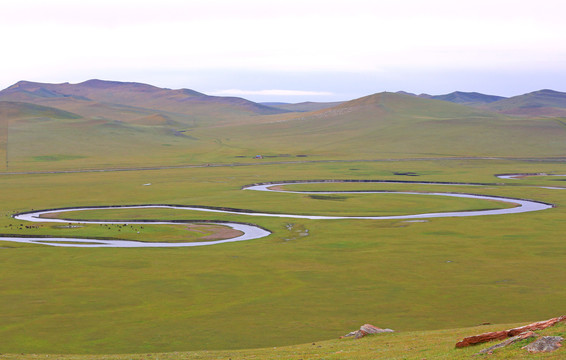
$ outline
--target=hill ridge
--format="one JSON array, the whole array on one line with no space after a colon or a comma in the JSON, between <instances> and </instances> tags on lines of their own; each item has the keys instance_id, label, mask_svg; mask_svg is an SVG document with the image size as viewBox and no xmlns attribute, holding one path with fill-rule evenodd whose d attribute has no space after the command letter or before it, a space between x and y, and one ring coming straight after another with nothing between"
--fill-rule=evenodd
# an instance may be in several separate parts
<instances>
[{"instance_id":1,"label":"hill ridge","mask_svg":"<svg viewBox=\"0 0 566 360\"><path fill-rule=\"evenodd\" d=\"M166 116L172 116L176 122L193 124L207 122L230 122L242 117L248 117L254 115L268 115L285 113L290 111L258 104L243 98L210 96L187 88L173 90L135 82L124 82L93 79L76 84L64 83L57 84L41 83L22 80L0 92L0 100L25 102L59 108L67 111L76 112L83 116L89 117L93 116L107 118L119 121L158 114ZM131 111L139 113L134 115L126 115ZM131 108L124 113L124 106ZM96 111L103 108L103 111Z\"/></svg>"},{"instance_id":2,"label":"hill ridge","mask_svg":"<svg viewBox=\"0 0 566 360\"><path fill-rule=\"evenodd\" d=\"M489 104L484 108L506 114L529 116L548 116L552 117L561 116L566 116L566 93L548 89L544 89L504 99Z\"/></svg>"}]
</instances>

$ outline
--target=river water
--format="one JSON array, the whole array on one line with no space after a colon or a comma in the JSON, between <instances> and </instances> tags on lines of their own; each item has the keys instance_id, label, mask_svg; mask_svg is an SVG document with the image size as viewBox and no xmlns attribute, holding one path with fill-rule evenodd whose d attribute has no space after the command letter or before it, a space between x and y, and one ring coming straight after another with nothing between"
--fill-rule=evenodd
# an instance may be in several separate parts
<instances>
[{"instance_id":1,"label":"river water","mask_svg":"<svg viewBox=\"0 0 566 360\"><path fill-rule=\"evenodd\" d=\"M72 211L79 211L115 209L169 208L171 209L234 214L252 216L290 218L320 220L333 220L348 219L375 220L420 219L450 217L463 217L514 214L545 210L553 207L552 205L535 201L502 197L459 193L426 192L372 191L296 191L274 190L274 187L289 185L289 183L281 182L244 187L244 190L280 192L294 194L380 194L389 193L426 196L441 196L498 201L517 205L510 208L484 210L428 213L388 216L332 216L267 213L188 206L158 205L91 207L70 208L38 211L19 214L13 217L19 220L33 222L75 223L114 224L179 224L179 222L155 221L95 221L59 219L40 217L44 215ZM244 233L243 235L230 239L200 242L176 243L97 239L70 238L26 237L0 237L0 241L8 241L66 247L182 247L203 246L257 239L265 237L271 234L268 230L249 224L229 223L222 222L213 224L227 226ZM454 184L438 183L438 185L474 185L472 184ZM316 183L320 182L293 182L293 184ZM417 183L412 184L425 184L430 185L434 183Z\"/></svg>"}]
</instances>

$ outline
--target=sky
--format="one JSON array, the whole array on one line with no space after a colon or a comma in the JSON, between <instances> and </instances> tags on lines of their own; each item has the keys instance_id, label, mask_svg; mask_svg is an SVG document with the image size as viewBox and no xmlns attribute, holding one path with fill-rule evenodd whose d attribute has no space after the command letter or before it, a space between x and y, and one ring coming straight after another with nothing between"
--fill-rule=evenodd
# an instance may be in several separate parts
<instances>
[{"instance_id":1,"label":"sky","mask_svg":"<svg viewBox=\"0 0 566 360\"><path fill-rule=\"evenodd\" d=\"M545 88L566 92L566 0L483 0L465 1L443 0L350 0L346 1L318 0L111 0L3 0L0 4L0 32L2 36L0 88L5 88L21 80L55 83L69 82L76 83L92 79L140 82L173 89L188 88L211 95L238 96L261 102L279 101L286 102L347 100L383 91L406 91L416 93L443 94L458 90L506 96L513 96Z\"/></svg>"}]
</instances>

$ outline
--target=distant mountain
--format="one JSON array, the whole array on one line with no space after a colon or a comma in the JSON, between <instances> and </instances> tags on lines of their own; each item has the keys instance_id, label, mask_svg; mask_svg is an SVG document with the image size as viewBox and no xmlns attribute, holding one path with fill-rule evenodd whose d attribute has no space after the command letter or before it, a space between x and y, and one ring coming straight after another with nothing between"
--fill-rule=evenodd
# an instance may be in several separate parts
<instances>
[{"instance_id":1,"label":"distant mountain","mask_svg":"<svg viewBox=\"0 0 566 360\"><path fill-rule=\"evenodd\" d=\"M329 108L340 104L344 102L310 102L292 103L288 103L273 102L269 103L262 103L260 104L272 107L287 111L296 112L306 112L319 110Z\"/></svg>"},{"instance_id":2,"label":"distant mountain","mask_svg":"<svg viewBox=\"0 0 566 360\"><path fill-rule=\"evenodd\" d=\"M90 80L77 84L64 83L60 84L39 83L26 81L21 81L0 92L0 101L15 101L50 106L69 111L88 117L95 117L113 120L127 121L159 115L168 117L177 122L195 124L204 122L213 123L223 123L243 116L280 114L288 111L255 103L241 98L209 96L190 89L171 90L140 83L97 80Z\"/></svg>"},{"instance_id":3,"label":"distant mountain","mask_svg":"<svg viewBox=\"0 0 566 360\"><path fill-rule=\"evenodd\" d=\"M383 92L363 97L342 103L334 107L315 112L316 116L328 116L332 114L343 113L359 113L374 112L373 119L380 114L391 116L399 116L403 114L418 118L425 118L429 116L439 119L446 117L452 118L464 115L468 116L472 115L491 116L486 110L480 110L458 104L446 102L441 103L416 96L398 93Z\"/></svg>"},{"instance_id":4,"label":"distant mountain","mask_svg":"<svg viewBox=\"0 0 566 360\"><path fill-rule=\"evenodd\" d=\"M437 95L421 94L417 95L413 93L402 91L400 91L396 94L408 95L426 99L432 99L446 101L461 104L473 106L491 103L500 100L505 99L505 97L490 95L474 92L465 92L457 91L447 94L441 95Z\"/></svg>"},{"instance_id":5,"label":"distant mountain","mask_svg":"<svg viewBox=\"0 0 566 360\"><path fill-rule=\"evenodd\" d=\"M506 114L530 116L566 116L566 93L545 89L541 90L497 101L489 104L486 108L495 111Z\"/></svg>"},{"instance_id":6,"label":"distant mountain","mask_svg":"<svg viewBox=\"0 0 566 360\"><path fill-rule=\"evenodd\" d=\"M396 94L408 95L426 99L440 100L465 105L509 115L527 116L560 117L566 116L566 93L559 92L553 90L546 89L508 98L494 95L490 95L474 92L466 92L456 91L448 94L440 95L416 94L401 91Z\"/></svg>"},{"instance_id":7,"label":"distant mountain","mask_svg":"<svg viewBox=\"0 0 566 360\"><path fill-rule=\"evenodd\" d=\"M431 100L432 99L447 101L460 104L471 105L486 104L505 99L505 97L490 95L474 92L464 92L456 91L451 93L443 95L430 96Z\"/></svg>"}]
</instances>

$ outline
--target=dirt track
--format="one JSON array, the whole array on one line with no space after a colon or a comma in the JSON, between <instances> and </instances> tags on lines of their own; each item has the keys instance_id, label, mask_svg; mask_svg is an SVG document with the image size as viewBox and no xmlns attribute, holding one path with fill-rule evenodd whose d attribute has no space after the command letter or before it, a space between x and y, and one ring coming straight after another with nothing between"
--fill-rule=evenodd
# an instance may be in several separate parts
<instances>
[{"instance_id":1,"label":"dirt track","mask_svg":"<svg viewBox=\"0 0 566 360\"><path fill-rule=\"evenodd\" d=\"M440 161L463 160L502 160L515 161L538 162L566 162L566 158L513 158L491 157L437 157L433 158L418 158L396 159L371 159L337 160L309 160L287 161L276 162L272 161L268 162L260 160L248 163L211 163L187 165L171 166L140 167L124 168L112 168L90 169L43 171L4 172L0 172L0 175L20 175L43 174L87 173L102 172L137 171L150 171L172 169L197 168L216 167L256 166L264 165L316 163L342 163L365 162L399 162L422 161Z\"/></svg>"}]
</instances>

